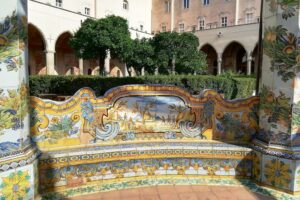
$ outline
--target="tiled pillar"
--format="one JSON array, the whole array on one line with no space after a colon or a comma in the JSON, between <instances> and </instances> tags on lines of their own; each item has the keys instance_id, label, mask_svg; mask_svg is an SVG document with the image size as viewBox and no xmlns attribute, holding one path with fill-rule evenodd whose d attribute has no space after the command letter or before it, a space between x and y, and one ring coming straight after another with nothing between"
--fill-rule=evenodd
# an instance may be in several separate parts
<instances>
[{"instance_id":1,"label":"tiled pillar","mask_svg":"<svg viewBox=\"0 0 300 200\"><path fill-rule=\"evenodd\" d=\"M0 19L4 19L5 27L0 33L3 43L0 47L0 124L0 199L34 199L36 192L35 188L37 179L36 172L35 152L31 146L29 126L28 88L27 49L27 0L1 0L1 6Z\"/></svg>"},{"instance_id":2,"label":"tiled pillar","mask_svg":"<svg viewBox=\"0 0 300 200\"><path fill-rule=\"evenodd\" d=\"M257 153L254 170L257 172L255 177L257 181L269 186L292 193L300 193L300 108L300 50L297 44L297 34L299 30L299 0L285 1L274 1L264 0L263 17L263 49L262 76L260 80L260 103L259 118L260 130L256 140L254 142Z\"/></svg>"}]
</instances>

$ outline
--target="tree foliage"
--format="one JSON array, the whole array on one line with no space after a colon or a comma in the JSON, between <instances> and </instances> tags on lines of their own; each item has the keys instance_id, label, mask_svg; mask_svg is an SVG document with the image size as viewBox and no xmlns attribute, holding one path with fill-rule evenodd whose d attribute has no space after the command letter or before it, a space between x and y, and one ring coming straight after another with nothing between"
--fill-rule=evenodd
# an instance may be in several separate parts
<instances>
[{"instance_id":1,"label":"tree foliage","mask_svg":"<svg viewBox=\"0 0 300 200\"><path fill-rule=\"evenodd\" d=\"M150 39L143 38L141 39L136 39L132 41L132 46L130 54L131 55L127 57L126 62L128 66L132 66L135 70L136 72L141 73L142 68L149 72L153 72L154 66L154 60L153 58L154 54L154 50L149 40Z\"/></svg>"},{"instance_id":2,"label":"tree foliage","mask_svg":"<svg viewBox=\"0 0 300 200\"><path fill-rule=\"evenodd\" d=\"M112 15L105 18L99 19L93 19L89 18L84 21L79 29L75 32L74 36L70 41L70 45L75 51L77 56L81 58L87 59L98 58L100 65L100 72L104 73L103 72L104 66L104 62L106 55L107 50L110 50L112 56L117 58L123 61L129 56L128 53L130 52L131 44L131 40L126 19L116 16Z\"/></svg>"},{"instance_id":3,"label":"tree foliage","mask_svg":"<svg viewBox=\"0 0 300 200\"><path fill-rule=\"evenodd\" d=\"M205 70L206 64L205 58L205 54L198 50L199 42L198 38L194 34L190 33L184 33L180 34L176 32L163 32L165 33L160 33L154 36L152 43L155 53L156 64L159 68L161 72L175 73L175 70L180 73L201 73Z\"/></svg>"}]
</instances>

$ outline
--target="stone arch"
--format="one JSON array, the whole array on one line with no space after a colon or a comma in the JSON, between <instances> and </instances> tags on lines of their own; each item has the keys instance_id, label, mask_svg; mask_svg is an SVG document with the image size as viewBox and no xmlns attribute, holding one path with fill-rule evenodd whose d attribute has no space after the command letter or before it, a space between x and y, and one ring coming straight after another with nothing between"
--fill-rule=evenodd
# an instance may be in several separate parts
<instances>
[{"instance_id":1,"label":"stone arch","mask_svg":"<svg viewBox=\"0 0 300 200\"><path fill-rule=\"evenodd\" d=\"M114 66L110 72L110 76L115 77L123 77L124 76L122 71L121 70L118 66Z\"/></svg>"},{"instance_id":2,"label":"stone arch","mask_svg":"<svg viewBox=\"0 0 300 200\"><path fill-rule=\"evenodd\" d=\"M28 50L29 54L28 65L29 70L28 70L30 75L39 74L46 74L47 70L46 69L46 57L47 43L44 35L38 27L30 23L28 25Z\"/></svg>"},{"instance_id":3,"label":"stone arch","mask_svg":"<svg viewBox=\"0 0 300 200\"><path fill-rule=\"evenodd\" d=\"M79 61L77 57L76 59L75 52L69 45L69 41L70 39L73 35L68 31L66 31L59 35L55 43L55 66L57 73L63 75L69 72L70 68L72 70L73 67L75 67L79 68Z\"/></svg>"},{"instance_id":4,"label":"stone arch","mask_svg":"<svg viewBox=\"0 0 300 200\"><path fill-rule=\"evenodd\" d=\"M226 71L230 70L238 73L245 74L247 73L247 56L248 54L245 47L239 42L235 41L232 41L225 47L222 56L222 71Z\"/></svg>"},{"instance_id":5,"label":"stone arch","mask_svg":"<svg viewBox=\"0 0 300 200\"><path fill-rule=\"evenodd\" d=\"M203 45L202 45L200 49L202 51L207 55L206 59L208 67L208 73L216 75L217 73L218 55L216 50L211 44L207 43Z\"/></svg>"}]
</instances>

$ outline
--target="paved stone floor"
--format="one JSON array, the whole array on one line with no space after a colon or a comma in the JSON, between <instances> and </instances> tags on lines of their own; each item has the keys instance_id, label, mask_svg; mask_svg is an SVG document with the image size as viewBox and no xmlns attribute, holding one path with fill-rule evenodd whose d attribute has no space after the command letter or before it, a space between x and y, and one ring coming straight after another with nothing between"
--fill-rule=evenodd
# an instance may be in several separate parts
<instances>
[{"instance_id":1,"label":"paved stone floor","mask_svg":"<svg viewBox=\"0 0 300 200\"><path fill-rule=\"evenodd\" d=\"M146 187L134 189L130 189L101 193L93 194L74 198L70 198L67 200L271 200L275 198L263 196L259 194L254 193L248 190L244 187L225 186L192 186L160 186Z\"/></svg>"}]
</instances>

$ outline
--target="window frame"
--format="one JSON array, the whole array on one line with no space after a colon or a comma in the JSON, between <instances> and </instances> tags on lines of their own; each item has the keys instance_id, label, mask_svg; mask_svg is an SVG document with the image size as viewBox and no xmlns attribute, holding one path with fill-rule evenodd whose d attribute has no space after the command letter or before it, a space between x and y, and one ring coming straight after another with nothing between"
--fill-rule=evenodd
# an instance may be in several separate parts
<instances>
[{"instance_id":1,"label":"window frame","mask_svg":"<svg viewBox=\"0 0 300 200\"><path fill-rule=\"evenodd\" d=\"M129 10L129 4L127 0L123 0L123 10Z\"/></svg>"},{"instance_id":2,"label":"window frame","mask_svg":"<svg viewBox=\"0 0 300 200\"><path fill-rule=\"evenodd\" d=\"M202 0L202 4L205 6L208 6L210 4L210 0Z\"/></svg>"},{"instance_id":3,"label":"window frame","mask_svg":"<svg viewBox=\"0 0 300 200\"><path fill-rule=\"evenodd\" d=\"M63 6L63 0L56 0L56 7L58 7L62 8Z\"/></svg>"},{"instance_id":4,"label":"window frame","mask_svg":"<svg viewBox=\"0 0 300 200\"><path fill-rule=\"evenodd\" d=\"M228 17L227 16L223 16L222 18L221 16L221 27L227 27L228 25Z\"/></svg>"},{"instance_id":5,"label":"window frame","mask_svg":"<svg viewBox=\"0 0 300 200\"><path fill-rule=\"evenodd\" d=\"M205 30L205 19L204 18L200 18L198 22L199 28L199 30Z\"/></svg>"},{"instance_id":6,"label":"window frame","mask_svg":"<svg viewBox=\"0 0 300 200\"><path fill-rule=\"evenodd\" d=\"M90 16L91 12L91 9L89 7L85 7L84 11L85 15Z\"/></svg>"},{"instance_id":7,"label":"window frame","mask_svg":"<svg viewBox=\"0 0 300 200\"><path fill-rule=\"evenodd\" d=\"M170 13L171 11L171 2L172 1L169 0L165 1L165 5L164 3L165 9L165 13Z\"/></svg>"},{"instance_id":8,"label":"window frame","mask_svg":"<svg viewBox=\"0 0 300 200\"><path fill-rule=\"evenodd\" d=\"M183 8L185 9L189 9L190 3L190 1L188 0L183 0Z\"/></svg>"},{"instance_id":9,"label":"window frame","mask_svg":"<svg viewBox=\"0 0 300 200\"><path fill-rule=\"evenodd\" d=\"M179 33L183 33L185 31L185 27L184 23L179 23L179 28L178 26L179 32Z\"/></svg>"}]
</instances>

